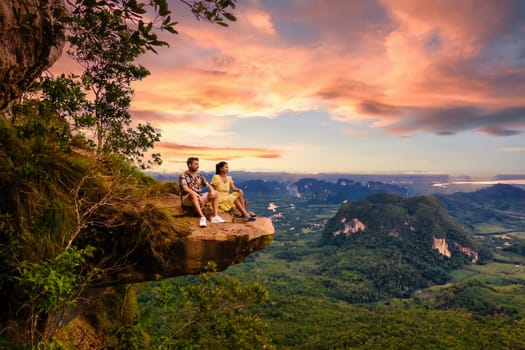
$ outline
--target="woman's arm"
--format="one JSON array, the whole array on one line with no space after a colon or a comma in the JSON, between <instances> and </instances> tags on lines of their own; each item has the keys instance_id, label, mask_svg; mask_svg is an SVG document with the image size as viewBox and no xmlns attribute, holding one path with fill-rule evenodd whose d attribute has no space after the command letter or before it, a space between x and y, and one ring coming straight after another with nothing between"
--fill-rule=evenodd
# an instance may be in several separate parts
<instances>
[{"instance_id":1,"label":"woman's arm","mask_svg":"<svg viewBox=\"0 0 525 350\"><path fill-rule=\"evenodd\" d=\"M243 193L242 189L236 187L234 183L232 178L230 176L230 187L233 192L239 192L241 194Z\"/></svg>"}]
</instances>

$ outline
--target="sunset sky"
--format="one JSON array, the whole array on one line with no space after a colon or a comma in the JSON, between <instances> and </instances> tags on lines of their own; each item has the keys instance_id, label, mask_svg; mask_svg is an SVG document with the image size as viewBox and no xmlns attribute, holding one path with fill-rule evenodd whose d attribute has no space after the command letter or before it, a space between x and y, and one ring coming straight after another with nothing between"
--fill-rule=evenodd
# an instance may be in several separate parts
<instances>
[{"instance_id":1,"label":"sunset sky","mask_svg":"<svg viewBox=\"0 0 525 350\"><path fill-rule=\"evenodd\" d=\"M179 35L161 34L171 47L158 50L159 54L148 53L139 61L153 73L136 85L132 113L136 121L149 122L164 135L156 150L162 153L164 164L154 171L177 172L186 168L185 159L189 156L200 156L202 171L211 171L218 160L229 160L231 170L257 171L371 173L442 173L466 175L525 174L525 0L447 0L431 1L409 0L258 0L240 0L234 13L239 19L226 28L195 19L181 2L171 0ZM53 69L66 71L72 64L64 57Z\"/></svg>"}]
</instances>

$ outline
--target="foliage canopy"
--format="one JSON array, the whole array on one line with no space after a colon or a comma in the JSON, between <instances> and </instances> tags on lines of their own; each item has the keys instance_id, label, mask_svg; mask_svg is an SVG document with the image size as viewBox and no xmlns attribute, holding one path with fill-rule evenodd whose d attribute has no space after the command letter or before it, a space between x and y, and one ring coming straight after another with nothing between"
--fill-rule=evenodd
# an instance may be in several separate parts
<instances>
[{"instance_id":1,"label":"foliage canopy","mask_svg":"<svg viewBox=\"0 0 525 350\"><path fill-rule=\"evenodd\" d=\"M68 43L68 52L84 69L80 76L62 74L56 78L46 73L32 87L20 102L0 116L0 251L0 323L4 332L21 343L43 346L61 325L62 316L74 306L85 289L101 271L92 261L101 252L88 234L107 229L113 222L97 222L97 210L117 207L115 199L119 194L142 190L137 184L147 187L153 185L131 165L145 167L160 163L160 155L154 153L151 160L144 160L145 155L160 138L159 132L150 125L133 124L129 107L133 96L131 84L147 76L150 72L135 61L142 55L168 43L159 39L158 31L176 32L167 0L66 0L67 10L58 9L53 13ZM196 17L225 26L236 17L228 11L235 9L236 0L182 1ZM92 157L93 148L98 157ZM11 322L16 326L4 327Z\"/></svg>"}]
</instances>

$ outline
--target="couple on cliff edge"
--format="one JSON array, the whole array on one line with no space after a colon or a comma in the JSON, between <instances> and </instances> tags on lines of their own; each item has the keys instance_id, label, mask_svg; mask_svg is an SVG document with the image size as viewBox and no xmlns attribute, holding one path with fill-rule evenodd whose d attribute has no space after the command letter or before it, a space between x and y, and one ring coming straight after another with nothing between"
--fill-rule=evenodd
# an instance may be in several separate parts
<instances>
[{"instance_id":1,"label":"couple on cliff edge","mask_svg":"<svg viewBox=\"0 0 525 350\"><path fill-rule=\"evenodd\" d=\"M219 207L223 211L228 211L235 207L237 208L243 217L243 221L254 221L256 214L253 212L247 212L242 189L236 187L231 176L227 175L229 171L228 162L222 161L216 164L216 174L212 176L211 184L207 182L206 177L199 173L199 159L196 157L189 157L186 162L188 169L179 175L179 182L182 193L181 205L185 207L194 207L200 217L199 226L204 228L207 223L206 218L203 212L203 208L206 203L211 202L212 212L211 223L224 223L225 221L219 214ZM207 188L208 192L202 194L203 188Z\"/></svg>"}]
</instances>

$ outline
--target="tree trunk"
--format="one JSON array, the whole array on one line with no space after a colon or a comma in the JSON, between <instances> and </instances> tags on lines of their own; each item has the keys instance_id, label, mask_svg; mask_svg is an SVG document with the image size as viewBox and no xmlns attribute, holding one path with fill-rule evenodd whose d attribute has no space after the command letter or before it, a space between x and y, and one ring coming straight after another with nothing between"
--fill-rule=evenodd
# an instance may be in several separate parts
<instances>
[{"instance_id":1,"label":"tree trunk","mask_svg":"<svg viewBox=\"0 0 525 350\"><path fill-rule=\"evenodd\" d=\"M1 0L0 5L0 113L6 111L11 103L21 96L41 73L48 68L60 57L64 43L64 32L61 25L54 16L59 14L60 10L65 11L64 0Z\"/></svg>"}]
</instances>

